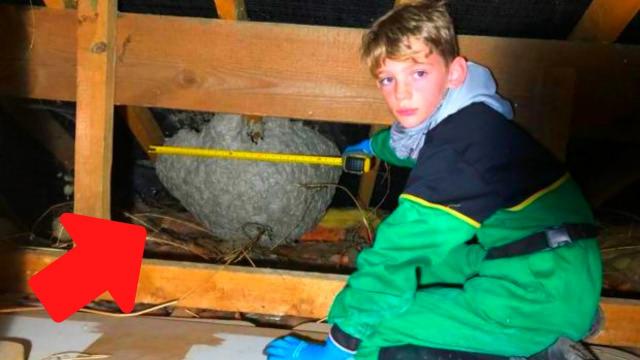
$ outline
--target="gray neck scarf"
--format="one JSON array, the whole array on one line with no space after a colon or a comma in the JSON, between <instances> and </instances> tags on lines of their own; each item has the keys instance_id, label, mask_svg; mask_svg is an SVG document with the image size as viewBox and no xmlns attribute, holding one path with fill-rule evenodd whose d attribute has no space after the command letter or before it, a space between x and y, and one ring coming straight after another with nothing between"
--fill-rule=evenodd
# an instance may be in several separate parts
<instances>
[{"instance_id":1,"label":"gray neck scarf","mask_svg":"<svg viewBox=\"0 0 640 360\"><path fill-rule=\"evenodd\" d=\"M448 116L473 103L482 102L499 112L508 119L514 118L511 104L496 93L496 83L488 69L468 61L468 72L464 83L460 87L448 89L439 105L429 118L414 128L405 128L398 121L394 121L390 133L390 146L399 158L411 158L416 160L424 143L426 134Z\"/></svg>"}]
</instances>

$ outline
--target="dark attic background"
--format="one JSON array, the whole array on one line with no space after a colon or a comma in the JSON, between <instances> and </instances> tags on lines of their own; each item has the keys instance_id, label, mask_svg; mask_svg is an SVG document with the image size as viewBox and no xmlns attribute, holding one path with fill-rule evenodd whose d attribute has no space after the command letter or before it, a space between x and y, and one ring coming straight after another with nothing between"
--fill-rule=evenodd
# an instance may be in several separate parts
<instances>
[{"instance_id":1,"label":"dark attic background","mask_svg":"<svg viewBox=\"0 0 640 360\"><path fill-rule=\"evenodd\" d=\"M624 224L626 229L640 231L640 124L637 113L631 117L608 120L604 123L573 123L566 158L567 165L590 199L594 199L594 207L600 221L612 224ZM52 207L72 200L73 175L69 168L55 162L39 142L28 135L15 112L11 113L5 109L0 115L0 166L0 211L4 205L15 214L15 221L25 228L43 231L56 231L41 217ZM450 0L448 4L459 34L542 39L566 39L592 0ZM250 21L365 28L392 7L393 0L356 1L352 0L245 0L247 15ZM149 206L179 206L158 180L153 167L123 121L121 111L116 111L113 174L113 210L130 208L136 198ZM213 0L119 0L119 11L124 12L210 18L218 17ZM388 194L384 168L379 173L371 204L381 203L381 209L389 211L395 207L408 173L404 169L390 168L391 187ZM322 122L307 122L341 149L368 136L370 127ZM75 107L73 103L31 100L21 102L27 107L47 110L61 128L73 136ZM208 119L174 120L173 110L151 109L167 138L186 126L198 130ZM617 43L640 45L640 13L636 15L618 38ZM343 191L337 191L331 207L354 207L353 200ZM340 183L356 194L359 179L356 175L342 174ZM42 6L42 1L0 0L0 4L19 4L27 6Z\"/></svg>"}]
</instances>

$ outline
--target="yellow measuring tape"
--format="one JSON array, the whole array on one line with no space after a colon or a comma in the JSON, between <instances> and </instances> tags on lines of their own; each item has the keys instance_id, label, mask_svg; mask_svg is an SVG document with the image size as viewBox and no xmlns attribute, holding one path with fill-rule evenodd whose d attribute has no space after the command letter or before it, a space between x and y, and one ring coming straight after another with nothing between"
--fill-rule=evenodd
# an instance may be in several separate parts
<instances>
[{"instance_id":1,"label":"yellow measuring tape","mask_svg":"<svg viewBox=\"0 0 640 360\"><path fill-rule=\"evenodd\" d=\"M148 154L169 155L196 156L205 157L224 158L228 159L262 161L286 163L297 163L317 165L336 166L341 167L347 172L360 174L369 171L371 167L371 159L366 156L358 154L349 154L343 157L335 156L326 156L276 153L259 152L218 149L212 149L189 147L161 146L149 146Z\"/></svg>"}]
</instances>

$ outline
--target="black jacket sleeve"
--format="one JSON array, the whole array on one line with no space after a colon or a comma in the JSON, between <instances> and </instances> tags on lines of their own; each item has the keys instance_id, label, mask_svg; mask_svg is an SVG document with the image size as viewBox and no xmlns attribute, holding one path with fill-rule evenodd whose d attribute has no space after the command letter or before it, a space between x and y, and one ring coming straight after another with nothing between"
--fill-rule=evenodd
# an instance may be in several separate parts
<instances>
[{"instance_id":1,"label":"black jacket sleeve","mask_svg":"<svg viewBox=\"0 0 640 360\"><path fill-rule=\"evenodd\" d=\"M515 123L507 119L487 105L480 103L474 103L460 110L443 121L428 133L416 165L409 177L405 192L433 203L441 205L480 223L500 208L507 208L516 205L537 191L551 184L565 173L562 165L552 154Z\"/></svg>"}]
</instances>

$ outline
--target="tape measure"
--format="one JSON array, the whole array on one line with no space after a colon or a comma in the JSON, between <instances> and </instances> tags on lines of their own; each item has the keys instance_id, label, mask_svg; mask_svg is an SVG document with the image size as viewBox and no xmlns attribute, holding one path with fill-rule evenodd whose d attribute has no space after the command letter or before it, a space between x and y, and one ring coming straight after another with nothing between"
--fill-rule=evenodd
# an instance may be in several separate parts
<instances>
[{"instance_id":1,"label":"tape measure","mask_svg":"<svg viewBox=\"0 0 640 360\"><path fill-rule=\"evenodd\" d=\"M297 163L317 165L336 166L341 167L345 172L357 174L361 174L370 171L371 167L371 158L362 154L347 154L341 157L337 156L329 156L309 155L295 154L273 153L219 149L212 149L189 147L161 146L149 146L148 154L167 155L192 156L232 159L287 163Z\"/></svg>"}]
</instances>

